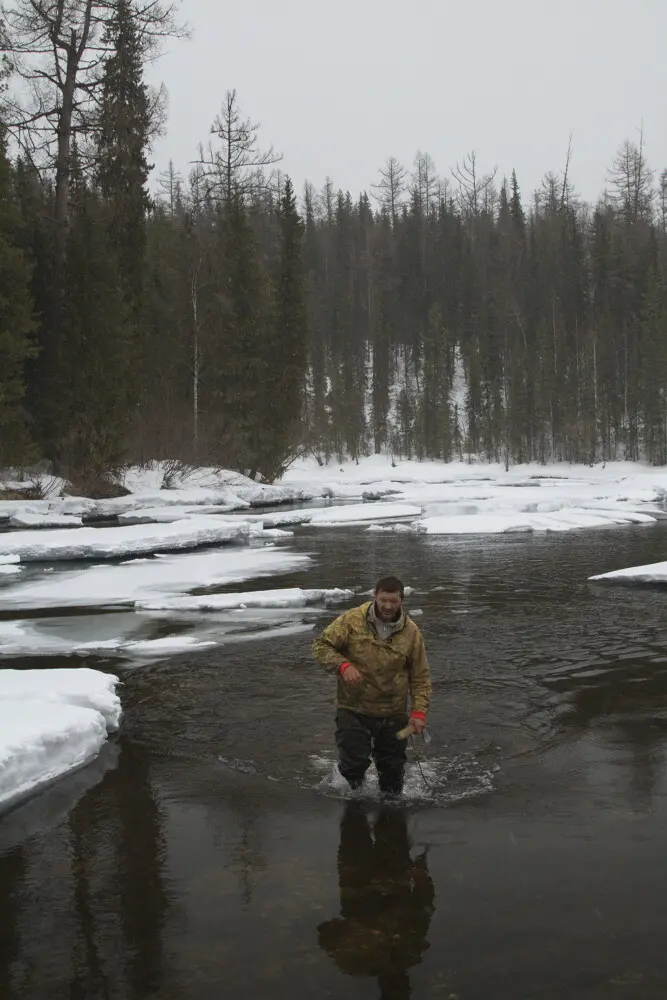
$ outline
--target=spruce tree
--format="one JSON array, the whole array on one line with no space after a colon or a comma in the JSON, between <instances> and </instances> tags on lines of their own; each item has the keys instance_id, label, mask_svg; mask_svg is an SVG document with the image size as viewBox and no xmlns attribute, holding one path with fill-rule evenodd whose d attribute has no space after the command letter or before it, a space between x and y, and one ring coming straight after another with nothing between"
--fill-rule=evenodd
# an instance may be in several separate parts
<instances>
[{"instance_id":1,"label":"spruce tree","mask_svg":"<svg viewBox=\"0 0 667 1000\"><path fill-rule=\"evenodd\" d=\"M265 425L266 447L261 470L265 478L274 479L283 471L286 461L300 442L303 394L307 355L307 318L304 289L303 256L304 225L298 213L291 179L287 176L278 212L279 238L279 267L275 285L271 338L266 341L264 346L267 353L266 378L263 398L267 421Z\"/></svg>"},{"instance_id":2,"label":"spruce tree","mask_svg":"<svg viewBox=\"0 0 667 1000\"><path fill-rule=\"evenodd\" d=\"M150 136L151 118L148 89L143 79L144 57L137 23L129 0L117 0L113 14L106 27L105 43L113 50L105 62L101 104L97 176L101 194L107 205L110 241L117 253L126 300L135 319L140 313L144 288L146 235L145 226L149 199L146 186L150 171L146 156Z\"/></svg>"},{"instance_id":3,"label":"spruce tree","mask_svg":"<svg viewBox=\"0 0 667 1000\"><path fill-rule=\"evenodd\" d=\"M66 430L59 452L72 476L100 476L121 464L125 458L131 416L128 356L130 352L128 308L121 291L120 269L106 232L104 207L84 183L72 190L72 221L66 264L64 295L65 309L64 318L67 334L62 358L67 390L61 404Z\"/></svg>"}]
</instances>

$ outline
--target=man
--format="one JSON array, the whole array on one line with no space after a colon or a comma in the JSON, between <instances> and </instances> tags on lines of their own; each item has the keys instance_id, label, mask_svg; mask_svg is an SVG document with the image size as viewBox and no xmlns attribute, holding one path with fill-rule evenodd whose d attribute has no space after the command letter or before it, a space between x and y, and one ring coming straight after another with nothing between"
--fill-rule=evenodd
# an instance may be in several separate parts
<instances>
[{"instance_id":1,"label":"man","mask_svg":"<svg viewBox=\"0 0 667 1000\"><path fill-rule=\"evenodd\" d=\"M404 585L397 577L387 576L377 581L373 600L344 613L331 623L313 643L314 658L328 671L337 674L336 733L340 771L354 790L361 786L372 756L378 772L380 791L394 797L402 794L407 742L398 738L397 733L408 724L407 705L408 693L411 701L410 726L417 735L425 729L431 691L430 673L421 631L403 609Z\"/></svg>"}]
</instances>

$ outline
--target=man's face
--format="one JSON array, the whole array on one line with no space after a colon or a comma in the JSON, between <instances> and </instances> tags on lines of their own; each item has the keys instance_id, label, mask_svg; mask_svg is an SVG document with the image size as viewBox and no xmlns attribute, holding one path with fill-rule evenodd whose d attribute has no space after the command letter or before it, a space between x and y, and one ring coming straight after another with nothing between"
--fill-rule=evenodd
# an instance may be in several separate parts
<instances>
[{"instance_id":1,"label":"man's face","mask_svg":"<svg viewBox=\"0 0 667 1000\"><path fill-rule=\"evenodd\" d=\"M375 601L376 613L379 619L384 622L391 622L399 615L403 602L400 592L392 592L380 591L375 593Z\"/></svg>"}]
</instances>

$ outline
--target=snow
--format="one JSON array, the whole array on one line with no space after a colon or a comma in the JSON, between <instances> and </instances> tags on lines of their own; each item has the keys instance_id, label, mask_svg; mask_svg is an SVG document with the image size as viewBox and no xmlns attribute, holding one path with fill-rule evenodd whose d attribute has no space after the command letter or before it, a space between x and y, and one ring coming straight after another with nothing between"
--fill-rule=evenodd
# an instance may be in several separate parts
<instances>
[{"instance_id":1,"label":"snow","mask_svg":"<svg viewBox=\"0 0 667 1000\"><path fill-rule=\"evenodd\" d=\"M648 584L667 584L667 561L657 562L657 563L627 568L589 577L590 581L605 581L625 583Z\"/></svg>"},{"instance_id":2,"label":"snow","mask_svg":"<svg viewBox=\"0 0 667 1000\"><path fill-rule=\"evenodd\" d=\"M16 804L65 774L84 765L96 757L110 732L119 728L122 715L120 699L116 693L117 677L83 668L54 670L0 670L0 808L4 809Z\"/></svg>"},{"instance_id":3,"label":"snow","mask_svg":"<svg viewBox=\"0 0 667 1000\"><path fill-rule=\"evenodd\" d=\"M312 499L314 494L307 484L297 487L284 484L261 484L235 471L210 467L188 468L175 472L169 469L169 463L153 463L148 468L127 468L122 479L122 484L136 496L157 496L157 504L168 503L167 497L171 494L182 499L174 502L191 503L220 503L233 505L235 509L250 506L260 506L302 501Z\"/></svg>"},{"instance_id":4,"label":"snow","mask_svg":"<svg viewBox=\"0 0 667 1000\"><path fill-rule=\"evenodd\" d=\"M17 609L127 605L167 596L186 595L190 590L234 584L245 580L302 570L311 564L309 556L268 547L254 549L245 547L224 549L184 555L171 555L117 565L104 565L54 574L48 578L2 589L3 607Z\"/></svg>"},{"instance_id":5,"label":"snow","mask_svg":"<svg viewBox=\"0 0 667 1000\"><path fill-rule=\"evenodd\" d=\"M57 704L67 704L94 709L102 716L109 731L119 728L122 713L120 699L116 693L116 687L119 681L115 676L87 668L64 668L48 670L0 670L0 703L10 699L36 699Z\"/></svg>"},{"instance_id":6,"label":"snow","mask_svg":"<svg viewBox=\"0 0 667 1000\"><path fill-rule=\"evenodd\" d=\"M48 532L33 531L13 532L0 536L0 552L9 555L18 555L22 561L45 561L87 559L112 559L141 554L172 551L241 540L249 535L249 525L241 520L231 523L211 517L197 517L159 525L135 525L99 529L88 527Z\"/></svg>"},{"instance_id":7,"label":"snow","mask_svg":"<svg viewBox=\"0 0 667 1000\"><path fill-rule=\"evenodd\" d=\"M197 596L139 602L136 607L142 610L167 611L215 611L254 608L300 608L312 603L323 602L328 604L346 600L354 595L354 591L336 588L320 590L305 590L297 588L288 588L262 591Z\"/></svg>"},{"instance_id":8,"label":"snow","mask_svg":"<svg viewBox=\"0 0 667 1000\"><path fill-rule=\"evenodd\" d=\"M0 564L0 575L13 575L18 574L22 571L22 567L17 564Z\"/></svg>"},{"instance_id":9,"label":"snow","mask_svg":"<svg viewBox=\"0 0 667 1000\"><path fill-rule=\"evenodd\" d=\"M0 565L12 564L16 564L20 562L20 557L17 555L0 555Z\"/></svg>"},{"instance_id":10,"label":"snow","mask_svg":"<svg viewBox=\"0 0 667 1000\"><path fill-rule=\"evenodd\" d=\"M43 527L47 528L68 527L76 527L82 525L82 517L71 514L57 514L53 513L39 514L24 512L19 512L10 516L9 521L10 525L16 527Z\"/></svg>"},{"instance_id":11,"label":"snow","mask_svg":"<svg viewBox=\"0 0 667 1000\"><path fill-rule=\"evenodd\" d=\"M190 491L216 490L220 492L226 491L230 497L235 497L243 503L256 506L307 500L313 497L312 488L308 484L296 487L281 483L276 485L261 484L235 471L205 467L194 469L186 469L170 476L169 490ZM125 486L136 492L142 492L142 477L139 471L127 472L125 480Z\"/></svg>"}]
</instances>

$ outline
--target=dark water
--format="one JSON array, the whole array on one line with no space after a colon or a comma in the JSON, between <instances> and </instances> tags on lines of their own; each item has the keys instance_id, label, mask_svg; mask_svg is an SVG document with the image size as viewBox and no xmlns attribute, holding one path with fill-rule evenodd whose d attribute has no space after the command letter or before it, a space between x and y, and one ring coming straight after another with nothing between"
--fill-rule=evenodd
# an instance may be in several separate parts
<instances>
[{"instance_id":1,"label":"dark water","mask_svg":"<svg viewBox=\"0 0 667 1000\"><path fill-rule=\"evenodd\" d=\"M667 674L666 591L590 586L589 574L667 558L667 527L661 525L538 538L453 539L371 535L359 530L302 531L293 544L316 557L310 572L274 580L275 585L369 587L380 572L397 571L415 588L408 605L420 610L435 683L431 744L419 750L428 789L413 758L405 807L389 809L375 800L345 801L328 784L332 755L332 683L310 660L312 631L226 646L194 657L181 657L124 673L125 727L96 763L0 821L0 997L33 1000L281 998L288 997L495 1000L664 998L667 991ZM304 624L320 628L329 617L303 615Z\"/></svg>"}]
</instances>

